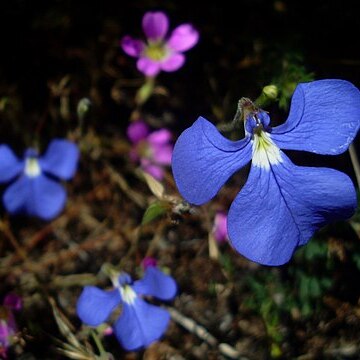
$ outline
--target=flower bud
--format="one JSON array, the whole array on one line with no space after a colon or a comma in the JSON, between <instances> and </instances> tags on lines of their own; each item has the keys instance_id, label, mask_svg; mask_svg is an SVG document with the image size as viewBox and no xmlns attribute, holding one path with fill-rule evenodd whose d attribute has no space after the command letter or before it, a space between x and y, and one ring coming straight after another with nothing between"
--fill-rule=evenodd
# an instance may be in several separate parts
<instances>
[{"instance_id":1,"label":"flower bud","mask_svg":"<svg viewBox=\"0 0 360 360\"><path fill-rule=\"evenodd\" d=\"M90 99L86 98L82 98L78 103L77 108L77 114L78 116L82 121L90 109L91 103Z\"/></svg>"},{"instance_id":2,"label":"flower bud","mask_svg":"<svg viewBox=\"0 0 360 360\"><path fill-rule=\"evenodd\" d=\"M265 95L267 97L271 100L276 100L278 96L278 89L276 85L268 85L264 87L262 91Z\"/></svg>"}]
</instances>

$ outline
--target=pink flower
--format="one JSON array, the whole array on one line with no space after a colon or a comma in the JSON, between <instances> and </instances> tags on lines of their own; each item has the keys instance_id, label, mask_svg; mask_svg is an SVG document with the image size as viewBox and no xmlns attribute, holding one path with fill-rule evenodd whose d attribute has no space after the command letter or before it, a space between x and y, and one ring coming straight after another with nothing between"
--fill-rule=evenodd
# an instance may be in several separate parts
<instances>
[{"instance_id":1,"label":"pink flower","mask_svg":"<svg viewBox=\"0 0 360 360\"><path fill-rule=\"evenodd\" d=\"M17 328L13 311L17 311L21 309L22 303L20 297L14 294L9 293L4 299L2 306L0 306L0 358L7 359L7 349L11 346L12 338L15 334L17 332Z\"/></svg>"},{"instance_id":2,"label":"pink flower","mask_svg":"<svg viewBox=\"0 0 360 360\"><path fill-rule=\"evenodd\" d=\"M157 260L155 258L151 257L146 257L142 260L141 264L144 269L144 270L148 268L149 266L153 266L156 267L157 265Z\"/></svg>"},{"instance_id":3,"label":"pink flower","mask_svg":"<svg viewBox=\"0 0 360 360\"><path fill-rule=\"evenodd\" d=\"M147 124L142 121L137 121L130 124L127 130L127 135L133 145L130 154L130 158L135 162L139 162L143 170L158 180L162 180L164 175L164 166L171 164L171 160L173 148L171 141L172 135L170 131L166 129L162 129L151 132Z\"/></svg>"},{"instance_id":4,"label":"pink flower","mask_svg":"<svg viewBox=\"0 0 360 360\"><path fill-rule=\"evenodd\" d=\"M122 37L120 44L124 52L130 56L138 58L137 63L137 69L147 76L155 76L161 71L171 72L179 69L185 63L185 57L183 53L191 48L198 43L199 35L192 25L188 24L182 24L174 29L168 38L166 36L169 29L169 19L165 13L161 12L148 12L143 16L142 23L142 28L148 40L145 42L139 39L135 39L129 36Z\"/></svg>"},{"instance_id":5,"label":"pink flower","mask_svg":"<svg viewBox=\"0 0 360 360\"><path fill-rule=\"evenodd\" d=\"M227 241L228 240L227 223L227 216L224 212L218 211L215 216L214 221L213 231L215 239L219 242L217 243L223 243Z\"/></svg>"}]
</instances>

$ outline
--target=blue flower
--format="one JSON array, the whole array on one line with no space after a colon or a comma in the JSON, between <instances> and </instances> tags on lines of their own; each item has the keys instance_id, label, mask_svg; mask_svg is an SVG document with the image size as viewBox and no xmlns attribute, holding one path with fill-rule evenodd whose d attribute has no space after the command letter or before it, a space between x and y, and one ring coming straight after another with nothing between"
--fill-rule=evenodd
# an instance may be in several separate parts
<instances>
[{"instance_id":1,"label":"blue flower","mask_svg":"<svg viewBox=\"0 0 360 360\"><path fill-rule=\"evenodd\" d=\"M60 180L68 180L72 178L76 170L79 156L79 151L76 145L68 140L58 139L53 139L50 144L44 156L40 157L36 150L30 148L25 151L24 158L20 161L7 145L0 145L0 183L5 183L13 181L4 192L3 197L3 202L7 211L12 214L24 214L37 217L46 220L50 220L57 216L65 206L66 200L66 193L64 187L60 184Z\"/></svg>"},{"instance_id":2,"label":"blue flower","mask_svg":"<svg viewBox=\"0 0 360 360\"><path fill-rule=\"evenodd\" d=\"M341 172L328 168L300 167L293 164L281 149L302 150L325 155L335 155L346 151L358 132L360 120L360 91L347 81L331 79L299 84L293 95L290 112L287 121L282 125L270 128L270 119L266 112L259 109L249 113L245 120L245 137L237 141L231 141L222 136L212 123L201 117L189 128L182 133L175 144L172 161L172 169L176 184L183 197L192 204L201 205L214 197L230 176L252 160L249 176L246 183L231 205L228 215L228 232L231 244L240 253L251 260L266 265L281 265L289 261L296 247L306 244L315 231L331 221L350 218L356 207L356 193L351 179Z\"/></svg>"},{"instance_id":3,"label":"blue flower","mask_svg":"<svg viewBox=\"0 0 360 360\"><path fill-rule=\"evenodd\" d=\"M113 325L114 332L118 340L124 349L131 351L144 347L148 347L152 343L162 337L168 326L170 316L167 310L149 303L143 300L142 296L148 295L163 300L169 300L173 299L177 291L177 287L174 279L170 276L165 274L154 265L149 264L145 269L144 277L132 283L131 277L126 272L113 279L114 290L109 291L105 291L93 286L86 286L83 290L77 302L77 313L82 322L90 326L97 326L107 321L114 309L122 304L122 313Z\"/></svg>"}]
</instances>

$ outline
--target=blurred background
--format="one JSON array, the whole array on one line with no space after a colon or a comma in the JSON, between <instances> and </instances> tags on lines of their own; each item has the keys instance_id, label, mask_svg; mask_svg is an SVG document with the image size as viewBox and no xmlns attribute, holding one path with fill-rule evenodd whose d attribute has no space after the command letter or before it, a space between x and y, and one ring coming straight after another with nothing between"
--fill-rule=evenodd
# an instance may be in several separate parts
<instances>
[{"instance_id":1,"label":"blurred background","mask_svg":"<svg viewBox=\"0 0 360 360\"><path fill-rule=\"evenodd\" d=\"M232 106L228 111L234 113L233 102L240 96L258 97L259 88L269 83L276 77L281 77L292 66L304 66L304 72L313 74L313 78L343 78L359 86L359 50L357 44L358 24L354 1L328 1L244 0L238 1L236 7L225 1L210 1L205 4L186 0L182 1L30 1L15 0L11 2L3 2L0 16L1 40L0 78L2 91L11 89L20 99L28 120L36 114L43 114L49 100L49 83L55 82L65 74L70 74L77 80L77 96L89 95L89 90L112 86L114 74L118 78L130 77L128 62L135 66L133 60L124 54L118 46L119 39L124 35L142 36L141 17L146 10L165 10L171 18L171 27L186 22L194 24L201 34L201 40L188 57L186 66L179 72L171 74L161 74L163 82L181 94L181 111L185 113L182 122L191 122L198 114L211 115L211 108L227 100ZM108 118L119 122L120 109L114 104L107 104Z\"/></svg>"}]
</instances>

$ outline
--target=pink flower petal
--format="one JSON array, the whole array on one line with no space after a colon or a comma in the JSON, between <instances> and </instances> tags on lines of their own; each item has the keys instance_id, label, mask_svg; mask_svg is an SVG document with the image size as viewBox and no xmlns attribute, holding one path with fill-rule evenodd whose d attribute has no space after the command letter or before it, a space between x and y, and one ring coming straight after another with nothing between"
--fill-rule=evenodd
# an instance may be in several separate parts
<instances>
[{"instance_id":1,"label":"pink flower petal","mask_svg":"<svg viewBox=\"0 0 360 360\"><path fill-rule=\"evenodd\" d=\"M153 152L153 156L152 157L155 163L163 165L170 165L171 163L172 156L173 150L173 146L171 145L160 145L162 146L157 145L157 146L152 148Z\"/></svg>"},{"instance_id":2,"label":"pink flower petal","mask_svg":"<svg viewBox=\"0 0 360 360\"><path fill-rule=\"evenodd\" d=\"M142 27L145 34L146 34L147 38L153 41L162 40L167 33L169 26L169 20L166 14L162 12L146 12L142 20Z\"/></svg>"},{"instance_id":3,"label":"pink flower petal","mask_svg":"<svg viewBox=\"0 0 360 360\"><path fill-rule=\"evenodd\" d=\"M124 36L120 42L120 45L125 53L130 56L135 57L139 57L140 55L143 51L146 45L143 41L135 39L129 36Z\"/></svg>"},{"instance_id":4,"label":"pink flower petal","mask_svg":"<svg viewBox=\"0 0 360 360\"><path fill-rule=\"evenodd\" d=\"M10 293L6 295L3 302L3 305L8 308L14 310L20 310L22 307L22 302L21 298L17 295L13 293Z\"/></svg>"},{"instance_id":5,"label":"pink flower petal","mask_svg":"<svg viewBox=\"0 0 360 360\"><path fill-rule=\"evenodd\" d=\"M112 335L113 335L114 332L112 327L110 326L106 327L103 331L103 335L107 336Z\"/></svg>"},{"instance_id":6,"label":"pink flower petal","mask_svg":"<svg viewBox=\"0 0 360 360\"><path fill-rule=\"evenodd\" d=\"M228 240L227 223L227 216L225 213L221 212L217 212L215 216L214 222L214 226L213 230L215 239L220 243L226 242Z\"/></svg>"},{"instance_id":7,"label":"pink flower petal","mask_svg":"<svg viewBox=\"0 0 360 360\"><path fill-rule=\"evenodd\" d=\"M176 71L177 70L184 64L185 60L185 56L183 54L177 53L173 53L168 59L161 63L161 69L168 72Z\"/></svg>"},{"instance_id":8,"label":"pink flower petal","mask_svg":"<svg viewBox=\"0 0 360 360\"><path fill-rule=\"evenodd\" d=\"M11 311L8 313L7 324L10 336L16 333L17 329L17 327L14 315Z\"/></svg>"},{"instance_id":9,"label":"pink flower petal","mask_svg":"<svg viewBox=\"0 0 360 360\"><path fill-rule=\"evenodd\" d=\"M0 351L2 347L6 349L10 346L9 338L11 335L10 330L6 322L4 321L0 321ZM1 351L0 353L1 355Z\"/></svg>"},{"instance_id":10,"label":"pink flower petal","mask_svg":"<svg viewBox=\"0 0 360 360\"><path fill-rule=\"evenodd\" d=\"M169 130L165 129L161 129L153 132L148 136L147 141L151 144L165 144L169 142L172 138L172 134Z\"/></svg>"},{"instance_id":11,"label":"pink flower petal","mask_svg":"<svg viewBox=\"0 0 360 360\"><path fill-rule=\"evenodd\" d=\"M142 58L140 58L137 62L137 67L140 72L147 76L156 76L160 71L160 63L144 57Z\"/></svg>"},{"instance_id":12,"label":"pink flower petal","mask_svg":"<svg viewBox=\"0 0 360 360\"><path fill-rule=\"evenodd\" d=\"M146 172L151 175L156 179L160 181L163 179L164 175L164 170L159 166L153 164L148 161L142 161L146 159L142 159L141 164L142 169Z\"/></svg>"},{"instance_id":13,"label":"pink flower petal","mask_svg":"<svg viewBox=\"0 0 360 360\"><path fill-rule=\"evenodd\" d=\"M167 42L168 47L176 51L182 52L188 50L198 43L199 38L199 34L197 30L193 26L189 24L182 24L173 30L172 34Z\"/></svg>"},{"instance_id":14,"label":"pink flower petal","mask_svg":"<svg viewBox=\"0 0 360 360\"><path fill-rule=\"evenodd\" d=\"M157 260L155 258L151 257L146 257L142 260L141 264L144 269L146 269L148 267L153 266L157 266Z\"/></svg>"},{"instance_id":15,"label":"pink flower petal","mask_svg":"<svg viewBox=\"0 0 360 360\"><path fill-rule=\"evenodd\" d=\"M147 137L149 133L149 129L148 125L144 122L140 120L133 122L128 126L127 131L127 136L130 140L132 142L136 144L137 143L142 140L143 140Z\"/></svg>"}]
</instances>

